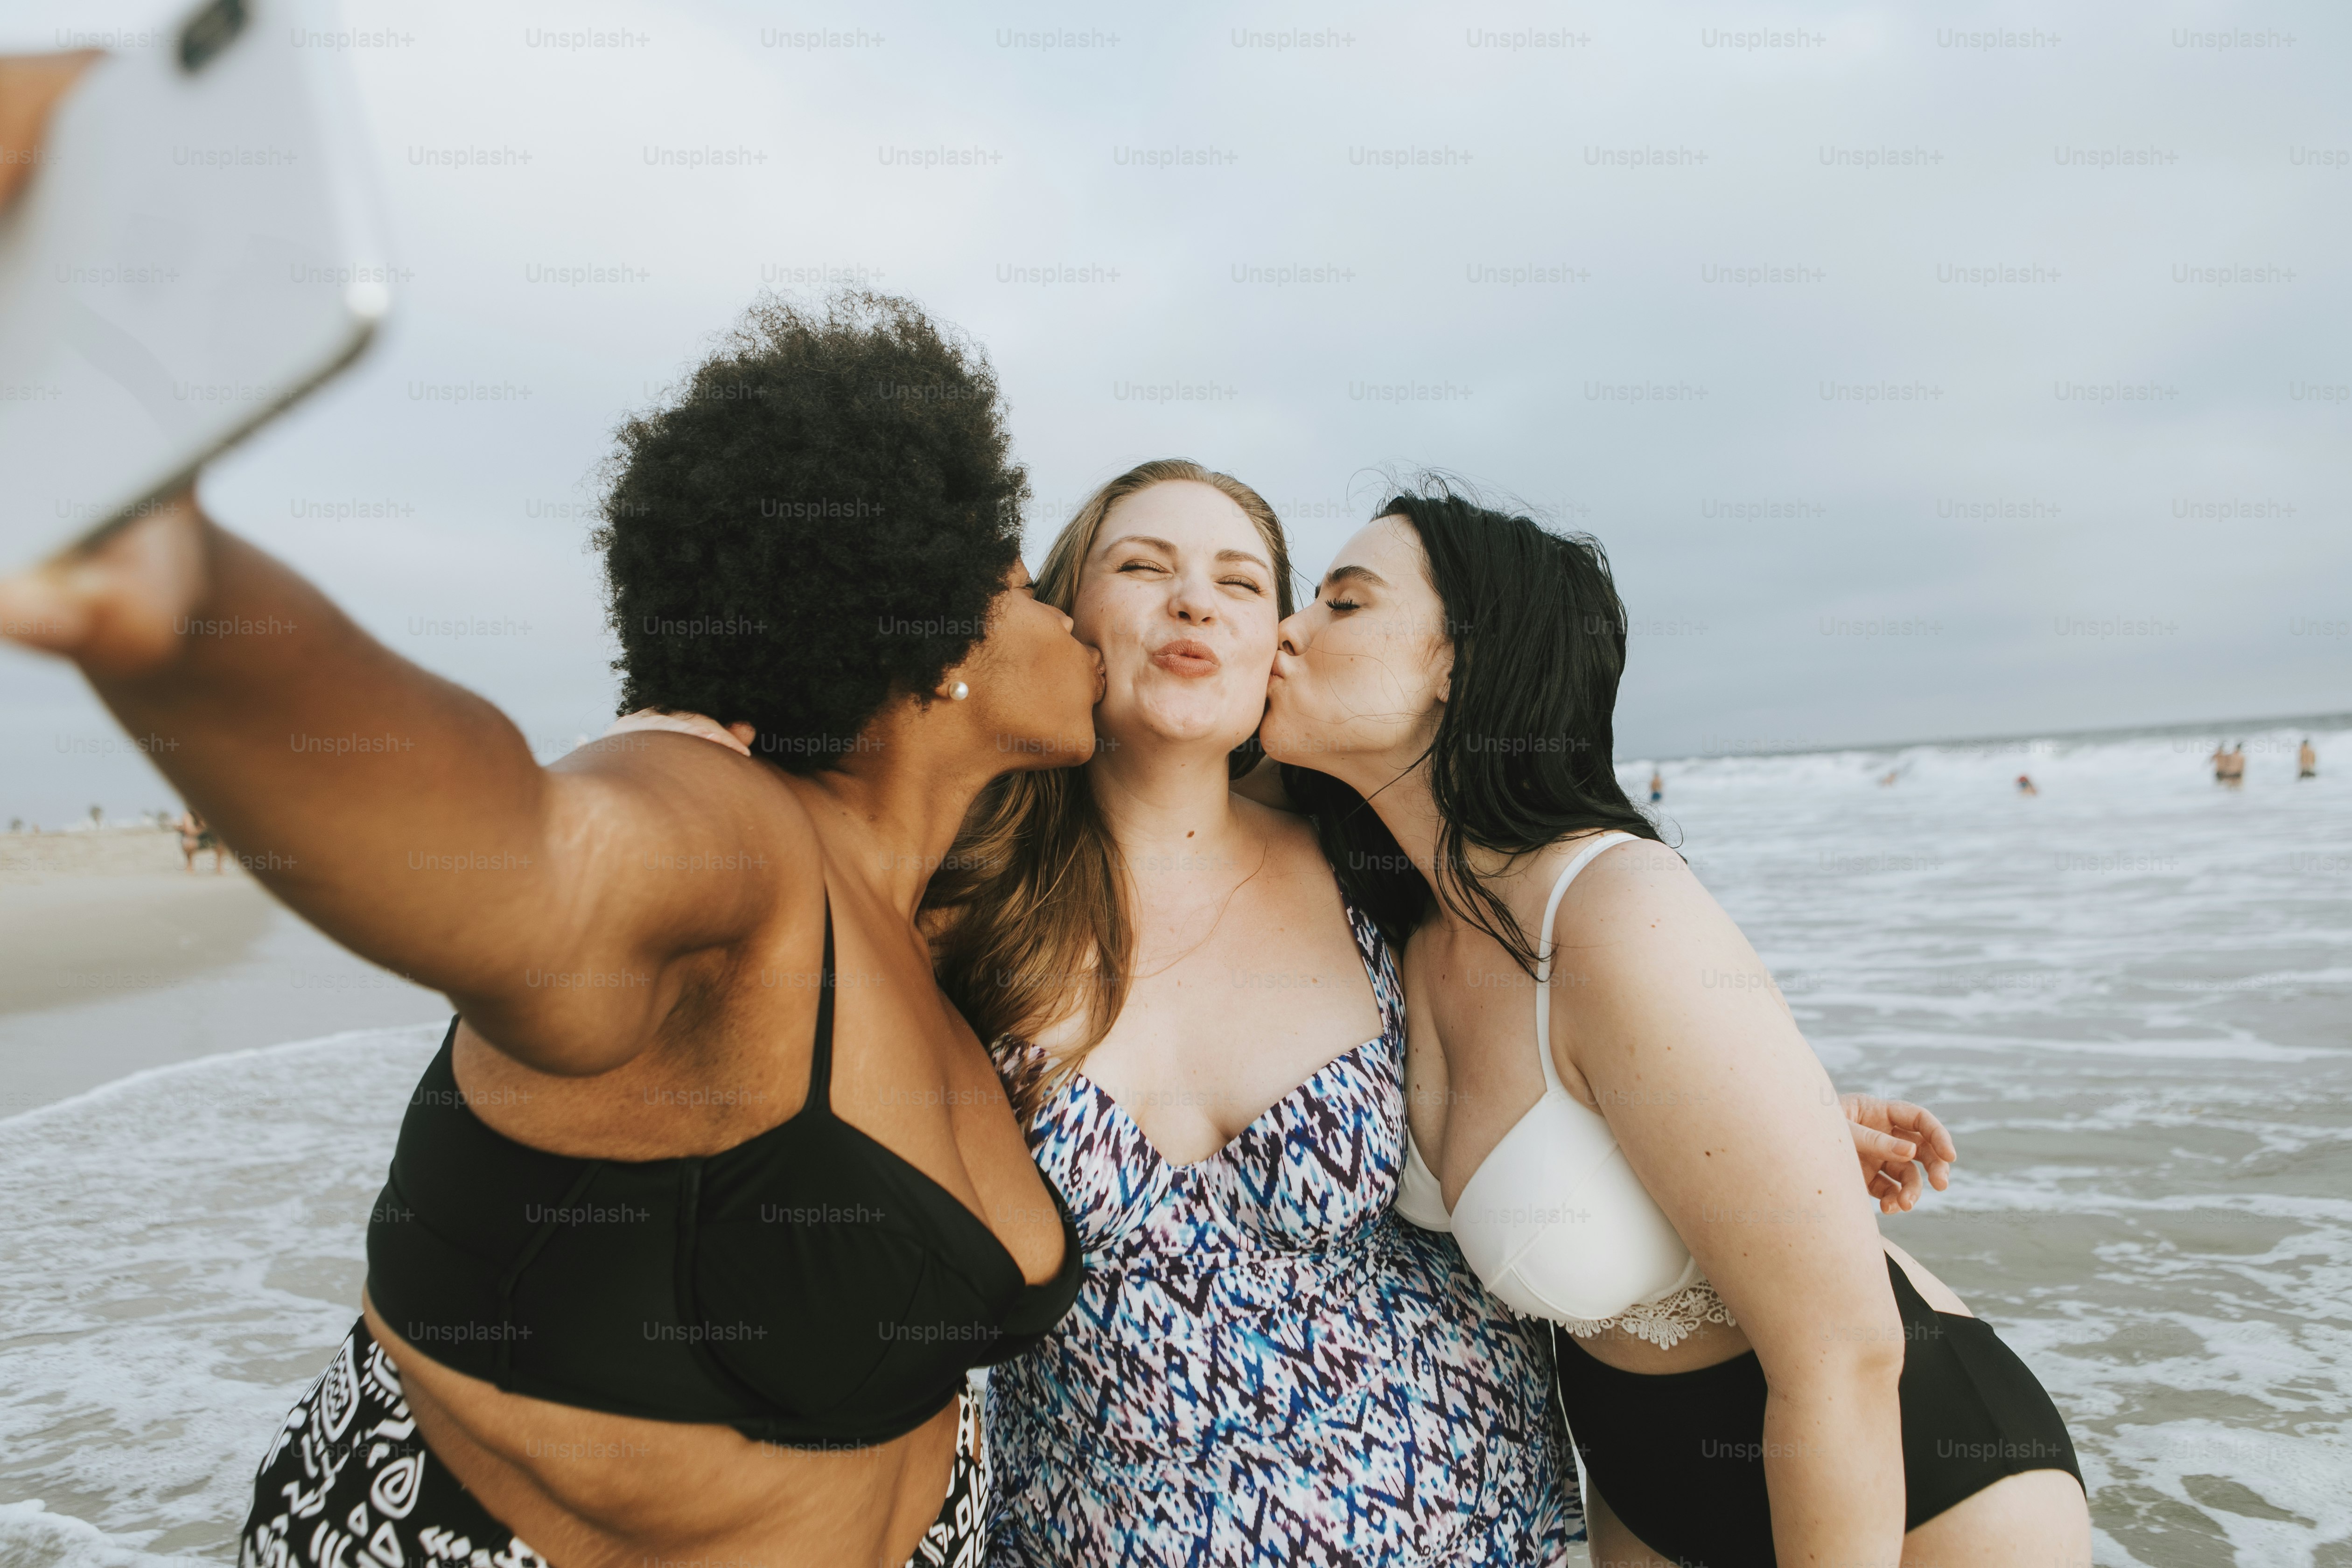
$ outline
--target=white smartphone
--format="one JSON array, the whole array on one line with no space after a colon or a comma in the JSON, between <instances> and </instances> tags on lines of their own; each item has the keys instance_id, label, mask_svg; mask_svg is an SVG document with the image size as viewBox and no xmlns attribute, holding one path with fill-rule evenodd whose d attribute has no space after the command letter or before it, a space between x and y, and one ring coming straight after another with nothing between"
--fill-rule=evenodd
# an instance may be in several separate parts
<instances>
[{"instance_id":1,"label":"white smartphone","mask_svg":"<svg viewBox=\"0 0 2352 1568\"><path fill-rule=\"evenodd\" d=\"M310 0L210 0L146 47L98 61L55 110L31 184L0 218L0 569L24 565L92 540L188 485L201 466L348 364L368 342L391 306L391 268L382 247L372 177L347 79L334 52L316 47L335 26Z\"/></svg>"}]
</instances>

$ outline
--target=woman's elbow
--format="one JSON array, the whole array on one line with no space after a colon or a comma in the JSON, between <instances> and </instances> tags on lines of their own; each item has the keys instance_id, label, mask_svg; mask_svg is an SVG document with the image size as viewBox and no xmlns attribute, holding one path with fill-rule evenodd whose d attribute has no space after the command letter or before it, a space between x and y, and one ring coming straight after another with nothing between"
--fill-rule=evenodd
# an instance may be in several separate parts
<instances>
[{"instance_id":1,"label":"woman's elbow","mask_svg":"<svg viewBox=\"0 0 2352 1568\"><path fill-rule=\"evenodd\" d=\"M1886 1325L1879 1336L1847 1352L1842 1370L1847 1381L1872 1389L1883 1389L1891 1394L1898 1385L1906 1363L1906 1328L1898 1320Z\"/></svg>"},{"instance_id":2,"label":"woman's elbow","mask_svg":"<svg viewBox=\"0 0 2352 1568\"><path fill-rule=\"evenodd\" d=\"M1886 1311L1848 1315L1836 1320L1823 1319L1769 1351L1759 1344L1759 1356L1774 1394L1795 1396L1893 1398L1905 1366L1907 1327L1890 1306Z\"/></svg>"}]
</instances>

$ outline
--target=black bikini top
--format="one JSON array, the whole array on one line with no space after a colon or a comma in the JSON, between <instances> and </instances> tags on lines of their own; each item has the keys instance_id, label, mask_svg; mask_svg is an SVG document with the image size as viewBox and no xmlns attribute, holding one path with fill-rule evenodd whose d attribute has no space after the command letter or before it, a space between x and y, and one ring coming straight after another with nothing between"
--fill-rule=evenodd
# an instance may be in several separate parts
<instances>
[{"instance_id":1,"label":"black bikini top","mask_svg":"<svg viewBox=\"0 0 2352 1568\"><path fill-rule=\"evenodd\" d=\"M980 1218L926 1173L834 1113L829 1099L834 1009L834 941L829 902L807 1104L790 1120L719 1154L638 1163L557 1156L503 1137L475 1116L453 1075L455 1022L413 1097L367 1236L369 1298L389 1327L432 1359L513 1393L625 1415L730 1426L751 1439L798 1447L865 1447L896 1438L931 1419L962 1388L968 1370L1005 1359L1040 1342L1075 1301L1082 1278L1081 1243L1060 1194L1045 1180L1062 1220L1065 1258L1055 1279L1031 1287L1009 1251Z\"/></svg>"}]
</instances>

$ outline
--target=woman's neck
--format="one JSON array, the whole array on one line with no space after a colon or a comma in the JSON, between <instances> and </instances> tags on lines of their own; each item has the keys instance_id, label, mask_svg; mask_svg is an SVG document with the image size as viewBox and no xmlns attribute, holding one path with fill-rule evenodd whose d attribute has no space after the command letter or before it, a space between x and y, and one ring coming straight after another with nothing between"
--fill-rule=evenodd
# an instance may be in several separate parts
<instances>
[{"instance_id":1,"label":"woman's neck","mask_svg":"<svg viewBox=\"0 0 2352 1568\"><path fill-rule=\"evenodd\" d=\"M975 798L994 776L1002 749L983 747L970 735L923 721L907 704L892 704L872 721L859 748L845 756L840 767L800 778L803 799L835 854L845 852L865 880L912 922L934 870L943 863Z\"/></svg>"},{"instance_id":2,"label":"woman's neck","mask_svg":"<svg viewBox=\"0 0 2352 1568\"><path fill-rule=\"evenodd\" d=\"M1431 763L1425 752L1412 761L1373 759L1360 763L1339 777L1364 796L1413 868L1435 890L1444 819L1435 804L1430 784ZM1444 898L1433 899L1429 916L1446 928L1467 927Z\"/></svg>"},{"instance_id":3,"label":"woman's neck","mask_svg":"<svg viewBox=\"0 0 2352 1568\"><path fill-rule=\"evenodd\" d=\"M1148 736L1107 736L1085 768L1096 803L1139 890L1147 884L1165 884L1170 871L1199 872L1235 861L1250 831L1233 801L1225 748L1213 742L1181 742Z\"/></svg>"}]
</instances>

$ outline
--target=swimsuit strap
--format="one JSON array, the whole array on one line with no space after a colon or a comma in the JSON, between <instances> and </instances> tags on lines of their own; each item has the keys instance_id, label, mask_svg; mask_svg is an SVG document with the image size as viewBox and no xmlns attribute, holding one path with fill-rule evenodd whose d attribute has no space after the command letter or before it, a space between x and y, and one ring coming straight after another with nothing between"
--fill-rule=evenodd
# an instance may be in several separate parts
<instances>
[{"instance_id":1,"label":"swimsuit strap","mask_svg":"<svg viewBox=\"0 0 2352 1568\"><path fill-rule=\"evenodd\" d=\"M835 935L828 889L825 903L825 921L820 977L820 993L807 1099L807 1104L831 1111L829 1092L833 1053Z\"/></svg>"},{"instance_id":2,"label":"swimsuit strap","mask_svg":"<svg viewBox=\"0 0 2352 1568\"><path fill-rule=\"evenodd\" d=\"M1549 985L1553 948L1550 932L1554 917L1570 883L1593 858L1618 841L1632 840L1635 836L1620 830L1602 834L1582 848L1565 868L1551 890L1538 934L1538 958L1536 998L1536 1040L1538 1054L1548 1092L1567 1092L1557 1070L1549 1043Z\"/></svg>"}]
</instances>

